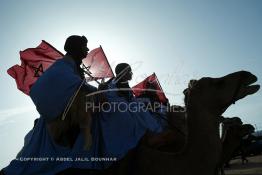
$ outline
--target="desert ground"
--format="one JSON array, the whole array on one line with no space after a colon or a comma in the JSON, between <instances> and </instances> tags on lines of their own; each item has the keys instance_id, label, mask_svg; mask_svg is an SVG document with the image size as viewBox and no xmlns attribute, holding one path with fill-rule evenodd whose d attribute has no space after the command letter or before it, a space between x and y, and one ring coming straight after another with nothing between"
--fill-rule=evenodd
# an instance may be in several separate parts
<instances>
[{"instance_id":1,"label":"desert ground","mask_svg":"<svg viewBox=\"0 0 262 175\"><path fill-rule=\"evenodd\" d=\"M248 157L249 162L243 165L242 164L241 159L237 159L231 160L230 164L230 168L226 168L225 171L226 175L262 175L262 154L260 155L255 156L251 157Z\"/></svg>"}]
</instances>

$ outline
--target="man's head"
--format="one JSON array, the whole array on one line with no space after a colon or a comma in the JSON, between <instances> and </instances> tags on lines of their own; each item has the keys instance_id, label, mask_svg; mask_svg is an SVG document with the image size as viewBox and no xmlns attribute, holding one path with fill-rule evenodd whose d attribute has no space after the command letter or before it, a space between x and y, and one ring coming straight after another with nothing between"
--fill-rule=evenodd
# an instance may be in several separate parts
<instances>
[{"instance_id":1,"label":"man's head","mask_svg":"<svg viewBox=\"0 0 262 175\"><path fill-rule=\"evenodd\" d=\"M121 63L117 65L115 69L116 77L120 79L122 81L128 81L132 79L132 70L130 65L126 63Z\"/></svg>"},{"instance_id":2,"label":"man's head","mask_svg":"<svg viewBox=\"0 0 262 175\"><path fill-rule=\"evenodd\" d=\"M65 43L64 48L64 49L67 53L67 54L72 56L76 61L80 62L86 57L89 50L87 47L87 43L88 41L86 37L84 36L73 35L69 37L68 37Z\"/></svg>"}]
</instances>

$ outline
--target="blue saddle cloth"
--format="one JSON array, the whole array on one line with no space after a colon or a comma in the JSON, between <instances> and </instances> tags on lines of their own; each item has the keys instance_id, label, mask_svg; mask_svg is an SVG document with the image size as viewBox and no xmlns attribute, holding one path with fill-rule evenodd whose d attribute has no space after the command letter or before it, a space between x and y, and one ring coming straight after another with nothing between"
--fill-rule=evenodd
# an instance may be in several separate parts
<instances>
[{"instance_id":1,"label":"blue saddle cloth","mask_svg":"<svg viewBox=\"0 0 262 175\"><path fill-rule=\"evenodd\" d=\"M138 104L135 98L131 101L127 102L124 98L118 96L115 91L109 91L105 94L110 102L114 102L121 103L123 107L119 106L116 110L112 108L105 111L94 114L91 129L93 142L91 148L87 151L83 149L84 141L82 133L80 133L72 149L60 146L54 143L47 130L46 126L46 122L55 118L57 115L62 113L69 100L81 83L82 80L75 73L76 66L73 61L62 59L53 64L39 79L31 89L30 95L40 114L40 118L34 127L26 136L24 146L17 155L16 159L12 160L9 165L4 170L5 175L52 175L68 168L95 169L103 169L108 167L117 160L119 160L125 156L128 151L136 146L139 140L147 130L154 132L160 132L163 130L162 121L147 111L141 112L135 110ZM121 110L127 106L130 106L130 110ZM92 91L96 88L88 86Z\"/></svg>"}]
</instances>

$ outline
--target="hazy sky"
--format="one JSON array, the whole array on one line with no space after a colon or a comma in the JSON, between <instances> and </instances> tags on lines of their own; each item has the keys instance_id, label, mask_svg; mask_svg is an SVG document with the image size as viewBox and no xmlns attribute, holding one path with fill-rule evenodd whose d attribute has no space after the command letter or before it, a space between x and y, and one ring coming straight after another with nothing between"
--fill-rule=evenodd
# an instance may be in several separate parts
<instances>
[{"instance_id":1,"label":"hazy sky","mask_svg":"<svg viewBox=\"0 0 262 175\"><path fill-rule=\"evenodd\" d=\"M120 62L128 62L133 66L134 78L130 85L134 85L155 71L172 104L182 105L183 96L182 92L190 79L197 79L204 76L219 77L238 70L247 70L257 75L261 85L262 76L262 0L225 0L213 1L201 0L161 1L153 0L113 1L65 0L23 1L1 0L0 5L0 49L0 78L1 88L0 95L1 99L0 104L0 168L6 166L15 156L22 146L24 135L32 128L33 120L39 116L33 104L28 96L17 90L15 82L5 71L13 65L20 63L19 56L19 51L31 47L35 47L44 39L64 53L63 46L66 38L71 34L85 35L89 41L88 45L91 50L101 44L114 70L115 65ZM261 114L262 104L262 95L261 91L256 94L238 102L226 112L224 116L240 116L245 123L256 124L257 129L262 129L262 118Z\"/></svg>"}]
</instances>

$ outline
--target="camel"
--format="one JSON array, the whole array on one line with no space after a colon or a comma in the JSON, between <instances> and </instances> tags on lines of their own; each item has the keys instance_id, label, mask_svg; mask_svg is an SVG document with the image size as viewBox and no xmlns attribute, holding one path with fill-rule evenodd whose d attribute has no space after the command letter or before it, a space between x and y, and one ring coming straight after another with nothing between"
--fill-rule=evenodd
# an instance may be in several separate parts
<instances>
[{"instance_id":1,"label":"camel","mask_svg":"<svg viewBox=\"0 0 262 175\"><path fill-rule=\"evenodd\" d=\"M156 135L148 134L142 139L142 143L136 150L132 150L126 157L108 170L106 170L101 174L129 174L128 170L130 170L128 164L130 160L138 162L135 167L135 174L200 174L214 174L218 173L218 166L222 151L221 144L219 137L219 123L221 119L220 115L233 103L247 95L255 93L259 89L258 85L252 86L248 86L256 81L256 77L250 73L242 71L232 74L226 76L218 79L204 78L198 81L191 81L185 95L187 111L186 115L188 119L188 123L187 142L183 141L184 135L180 135L176 130L175 132L169 131ZM205 98L200 105L195 106L191 104L204 94L199 93L209 92L200 88L211 88L211 94L207 94L209 98ZM169 114L169 118L171 123L175 116L179 115L183 117L185 113L179 114L175 112ZM201 121L197 120L202 111L205 116ZM212 93L217 91L220 93L213 93L218 95L215 99L211 99L215 97ZM204 136L202 140L195 137L193 136ZM223 99L220 95L227 94ZM214 103L217 99L221 103ZM197 132L193 131L197 125ZM135 152L136 156L132 155L131 152ZM203 108L203 106L210 106L207 108ZM194 117L196 112L198 118ZM205 128L206 124L211 124L207 127ZM179 166L175 168L176 162ZM205 120L210 121L205 124ZM199 129L203 132L198 133ZM209 100L213 100L211 104ZM177 144L181 144L178 148ZM228 84L232 86L225 86ZM176 123L177 119L173 121ZM200 149L202 152L198 153ZM200 157L202 160L198 161ZM221 87L225 87L222 90ZM202 109L207 109L203 111Z\"/></svg>"},{"instance_id":2,"label":"camel","mask_svg":"<svg viewBox=\"0 0 262 175\"><path fill-rule=\"evenodd\" d=\"M167 151L156 148L152 148L147 142L155 135L147 135L142 139L140 144L135 149L130 151L123 160L121 160L110 168L99 173L103 174L130 174L130 161L132 161L132 173L140 175L148 174L153 175L174 175L191 175L195 174L208 175L217 174L221 157L222 149L219 133L219 116L221 116L230 105L241 99L258 91L260 87L259 85L250 85L257 81L256 76L247 71L239 71L220 78L212 78L206 77L199 79L201 80L190 81L189 86L186 92L185 104L186 108L186 121L185 144L181 147L179 151ZM177 139L175 136L177 132L167 131L167 133L160 134L160 138L163 135L170 139L166 141L166 145L161 145L160 148L173 146L173 141Z\"/></svg>"},{"instance_id":3,"label":"camel","mask_svg":"<svg viewBox=\"0 0 262 175\"><path fill-rule=\"evenodd\" d=\"M238 117L226 118L222 117L221 124L222 122L222 134L221 139L223 143L224 138L225 140L226 132L227 132L229 127L235 125L241 125L243 124L242 120Z\"/></svg>"},{"instance_id":4,"label":"camel","mask_svg":"<svg viewBox=\"0 0 262 175\"><path fill-rule=\"evenodd\" d=\"M222 149L221 166L221 174L224 175L224 164L228 163L232 158L233 157L235 152L239 149L241 145L241 141L243 137L254 132L254 128L255 129L252 125L248 124L246 124L242 125L242 124L237 122L237 123L232 122L227 128L226 133L222 142Z\"/></svg>"},{"instance_id":5,"label":"camel","mask_svg":"<svg viewBox=\"0 0 262 175\"><path fill-rule=\"evenodd\" d=\"M210 78L206 77L194 82L190 83L187 94L186 106L187 110L186 114L187 120L187 125L186 146L178 153L163 152L149 147L145 145L140 145L136 154L136 167L134 171L135 174L150 174L155 175L162 174L167 175L171 174L182 175L190 175L197 174L206 175L217 174L219 162L222 150L219 134L219 118L216 116L221 116L224 111L232 104L238 100L255 93L259 90L260 86L258 85L250 85L257 81L256 76L247 71L239 71L220 78Z\"/></svg>"}]
</instances>

